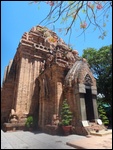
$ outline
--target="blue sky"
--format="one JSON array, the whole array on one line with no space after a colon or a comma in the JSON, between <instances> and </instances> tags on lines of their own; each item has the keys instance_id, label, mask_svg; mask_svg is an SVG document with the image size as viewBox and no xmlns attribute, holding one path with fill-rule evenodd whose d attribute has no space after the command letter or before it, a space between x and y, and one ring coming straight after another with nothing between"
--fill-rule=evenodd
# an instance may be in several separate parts
<instances>
[{"instance_id":1,"label":"blue sky","mask_svg":"<svg viewBox=\"0 0 113 150\"><path fill-rule=\"evenodd\" d=\"M14 56L20 40L24 32L28 32L32 27L38 25L43 18L46 17L50 7L49 5L43 3L40 5L40 9L38 9L38 5L36 4L28 4L31 2L27 1L1 1L1 85L2 83L3 77L5 68L8 64L11 59L13 59ZM83 35L77 38L76 37L75 35L79 35L76 30L73 30L73 32L71 36L70 43L73 47L74 49L78 50L80 57L83 53L83 49L85 49L91 47L97 49L97 50L103 46L110 45L112 42L112 12L110 11L109 23L108 21L107 24L106 28L107 32L107 35L104 40L98 39L99 31L92 32L87 32L86 34L85 41ZM55 32L57 33L59 37L63 38L64 41L68 44L69 39L69 35L65 36L66 35L57 32L57 29ZM60 24L60 22L56 22L58 23L55 23L56 28L59 28L63 26L63 25ZM52 27L52 25L46 26L51 29ZM79 24L77 28L79 29Z\"/></svg>"}]
</instances>

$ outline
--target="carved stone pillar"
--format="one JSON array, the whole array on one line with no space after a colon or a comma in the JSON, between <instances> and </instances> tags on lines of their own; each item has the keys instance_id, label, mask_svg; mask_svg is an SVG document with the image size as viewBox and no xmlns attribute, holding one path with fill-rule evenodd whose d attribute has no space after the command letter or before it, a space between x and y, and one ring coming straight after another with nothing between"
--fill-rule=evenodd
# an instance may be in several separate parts
<instances>
[{"instance_id":1,"label":"carved stone pillar","mask_svg":"<svg viewBox=\"0 0 113 150\"><path fill-rule=\"evenodd\" d=\"M21 61L20 69L19 76L18 91L17 89L18 92L17 93L16 108L16 111L17 113L21 111L22 111L21 105L22 99L22 95L23 91L22 90L23 86L23 82L24 70L24 64L25 66L24 62L24 58L22 58Z\"/></svg>"},{"instance_id":2,"label":"carved stone pillar","mask_svg":"<svg viewBox=\"0 0 113 150\"><path fill-rule=\"evenodd\" d=\"M85 93L86 93L85 89L85 85L83 84L79 84L79 88L80 98L80 107L81 117L80 115L81 120L87 120L86 116L86 112L85 99L83 95Z\"/></svg>"},{"instance_id":3,"label":"carved stone pillar","mask_svg":"<svg viewBox=\"0 0 113 150\"><path fill-rule=\"evenodd\" d=\"M80 106L81 116L81 120L87 120L86 113L85 100L84 98L80 98Z\"/></svg>"},{"instance_id":4,"label":"carved stone pillar","mask_svg":"<svg viewBox=\"0 0 113 150\"><path fill-rule=\"evenodd\" d=\"M93 96L92 97L93 104L94 114L95 119L98 119L98 115L97 104L96 95L97 97L97 90L96 86L92 86L91 88Z\"/></svg>"},{"instance_id":5,"label":"carved stone pillar","mask_svg":"<svg viewBox=\"0 0 113 150\"><path fill-rule=\"evenodd\" d=\"M59 114L59 104L61 99L62 93L62 83L61 82L57 82L57 95L56 108L56 114Z\"/></svg>"}]
</instances>

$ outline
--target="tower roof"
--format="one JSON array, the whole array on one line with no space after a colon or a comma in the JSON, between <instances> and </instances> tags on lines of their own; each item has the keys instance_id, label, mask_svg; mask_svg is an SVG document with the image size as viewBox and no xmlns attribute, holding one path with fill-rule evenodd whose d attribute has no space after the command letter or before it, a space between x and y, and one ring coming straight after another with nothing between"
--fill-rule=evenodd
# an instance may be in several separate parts
<instances>
[{"instance_id":1,"label":"tower roof","mask_svg":"<svg viewBox=\"0 0 113 150\"><path fill-rule=\"evenodd\" d=\"M83 60L79 60L75 62L67 74L65 78L65 85L68 86L70 85L71 86L75 84L80 83L88 85L95 85L96 83L92 73L87 62L84 62Z\"/></svg>"}]
</instances>

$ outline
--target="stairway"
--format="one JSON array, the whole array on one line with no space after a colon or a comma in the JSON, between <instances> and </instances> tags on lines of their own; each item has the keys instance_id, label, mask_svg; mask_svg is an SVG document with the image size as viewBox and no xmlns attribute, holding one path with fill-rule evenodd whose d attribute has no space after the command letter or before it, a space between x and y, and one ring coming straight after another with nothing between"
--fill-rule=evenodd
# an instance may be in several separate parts
<instances>
[{"instance_id":1,"label":"stairway","mask_svg":"<svg viewBox=\"0 0 113 150\"><path fill-rule=\"evenodd\" d=\"M108 129L103 125L104 124L100 125L95 122L89 122L89 126L85 127L86 129L90 135L96 135L101 136L109 134L113 133L111 132L113 131Z\"/></svg>"}]
</instances>

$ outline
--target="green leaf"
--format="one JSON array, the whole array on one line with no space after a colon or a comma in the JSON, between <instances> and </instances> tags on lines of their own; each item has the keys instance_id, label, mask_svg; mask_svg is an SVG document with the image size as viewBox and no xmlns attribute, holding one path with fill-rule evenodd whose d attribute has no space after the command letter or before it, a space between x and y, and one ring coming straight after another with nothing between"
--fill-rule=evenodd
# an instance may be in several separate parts
<instances>
[{"instance_id":1,"label":"green leaf","mask_svg":"<svg viewBox=\"0 0 113 150\"><path fill-rule=\"evenodd\" d=\"M86 13L86 10L84 9L81 11L84 13Z\"/></svg>"},{"instance_id":2,"label":"green leaf","mask_svg":"<svg viewBox=\"0 0 113 150\"><path fill-rule=\"evenodd\" d=\"M40 6L38 6L38 10L40 10Z\"/></svg>"},{"instance_id":3,"label":"green leaf","mask_svg":"<svg viewBox=\"0 0 113 150\"><path fill-rule=\"evenodd\" d=\"M71 4L75 1L68 1L69 4Z\"/></svg>"},{"instance_id":4,"label":"green leaf","mask_svg":"<svg viewBox=\"0 0 113 150\"><path fill-rule=\"evenodd\" d=\"M103 27L106 27L106 23L103 23Z\"/></svg>"}]
</instances>

